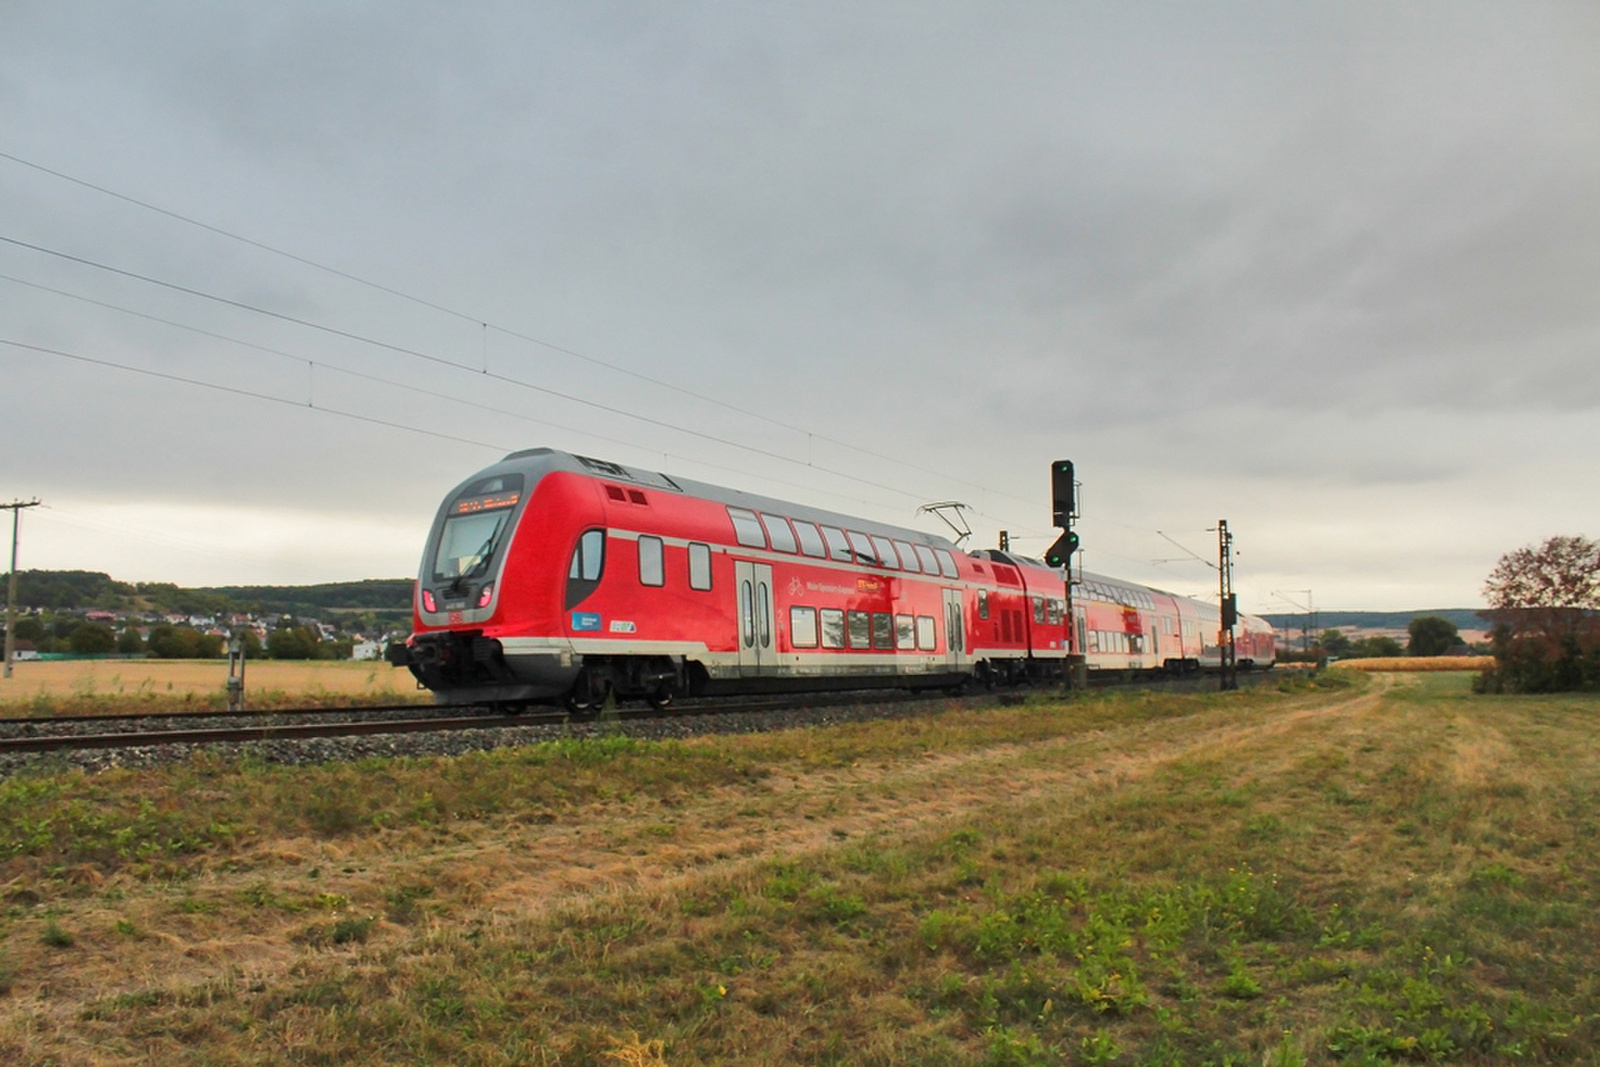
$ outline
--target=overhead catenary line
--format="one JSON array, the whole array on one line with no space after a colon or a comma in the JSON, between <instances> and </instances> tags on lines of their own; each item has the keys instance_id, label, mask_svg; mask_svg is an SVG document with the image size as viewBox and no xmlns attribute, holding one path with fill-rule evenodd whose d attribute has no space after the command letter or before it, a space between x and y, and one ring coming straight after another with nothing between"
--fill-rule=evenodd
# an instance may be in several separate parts
<instances>
[{"instance_id":1,"label":"overhead catenary line","mask_svg":"<svg viewBox=\"0 0 1600 1067\"><path fill-rule=\"evenodd\" d=\"M61 251L0 234L0 242L246 311L380 348L449 368L470 373L615 415L759 455L777 461L805 467L911 499L921 499L919 494L843 471L806 463L780 453L577 396L510 376L476 369L439 356L272 310Z\"/></svg>"},{"instance_id":2,"label":"overhead catenary line","mask_svg":"<svg viewBox=\"0 0 1600 1067\"><path fill-rule=\"evenodd\" d=\"M821 473L845 478L911 498L919 495L814 464L812 441L819 439L840 447L912 470L981 490L985 494L1010 500L1032 507L1036 501L957 477L946 471L934 470L908 461L900 456L877 452L855 443L807 430L761 412L749 410L669 381L654 377L510 328L487 322L482 318L263 242L171 209L167 208L1 150L0 158L50 176L294 262L464 321L478 324L482 331L481 374L523 387L545 392L553 392L521 380L487 373L487 332L491 329L508 336L602 368L807 436L807 458L802 461L735 442L730 442L670 424L623 412L579 398L554 394L573 401L645 421L671 430L705 437L717 443L730 445L793 464L805 466ZM1100 517L1094 521L1144 533L1151 530ZM449 366L465 370L472 369L460 364L421 353L405 352L419 358L432 359ZM686 457L692 462L740 474L746 473L734 468ZM552 423L545 424L601 440L612 440L588 431L571 429ZM975 507L974 512L1002 527L1008 522ZM842 499L860 500L844 494L802 486L809 491L827 492ZM374 339L347 335L353 339L379 345L385 344ZM763 474L759 476L785 484L800 485ZM312 328L331 329L303 322ZM457 403L469 404L473 402L456 399ZM400 351L407 351L394 346L384 346ZM879 501L859 501L878 505ZM270 314L262 309L250 309Z\"/></svg>"},{"instance_id":3,"label":"overhead catenary line","mask_svg":"<svg viewBox=\"0 0 1600 1067\"><path fill-rule=\"evenodd\" d=\"M295 407L400 430L482 447L502 453L510 451L513 446L469 439L315 403L268 394L175 374L9 339L0 338L0 343L80 362ZM309 360L273 349L265 350L307 364L309 370L313 367L470 407L628 448L638 448L642 446L588 430L540 419L348 369ZM820 492L838 499L871 506L878 502L721 464L695 457L662 452L663 457L751 478L762 477L774 483L813 492ZM235 339L173 322L178 328L189 329L230 342ZM257 348L265 347L246 342L236 341Z\"/></svg>"},{"instance_id":4,"label":"overhead catenary line","mask_svg":"<svg viewBox=\"0 0 1600 1067\"><path fill-rule=\"evenodd\" d=\"M964 485L994 492L990 487L910 462L901 457L877 452L848 441L813 432L763 413L750 410L678 385L485 320L469 314L239 234L6 152L0 151L0 158L224 237L462 320L482 325L485 344L483 373L487 373L486 340L489 329L570 357L722 408L812 438L819 439L860 454ZM999 491L998 495L1031 505L1033 501ZM816 468L830 474L839 473L827 468ZM813 466L808 446L807 466Z\"/></svg>"},{"instance_id":5,"label":"overhead catenary line","mask_svg":"<svg viewBox=\"0 0 1600 1067\"><path fill-rule=\"evenodd\" d=\"M471 445L505 451L508 446L421 428L329 407L317 407L305 401L260 392L151 369L139 367L6 338L0 338L0 344L51 355L79 362L190 385L236 395L358 420L367 423Z\"/></svg>"},{"instance_id":6,"label":"overhead catenary line","mask_svg":"<svg viewBox=\"0 0 1600 1067\"><path fill-rule=\"evenodd\" d=\"M417 386L331 364L324 361L317 364L321 369L430 398L447 402L631 449L642 448L639 444L598 433L593 430L572 426ZM286 351L54 287L0 273L0 279L70 299L225 342L271 354L299 363L313 363L308 357ZM692 456L662 452L663 457L751 478L764 478L774 483L813 492L820 492L837 499L874 507L881 502L785 479L766 473L758 473Z\"/></svg>"}]
</instances>

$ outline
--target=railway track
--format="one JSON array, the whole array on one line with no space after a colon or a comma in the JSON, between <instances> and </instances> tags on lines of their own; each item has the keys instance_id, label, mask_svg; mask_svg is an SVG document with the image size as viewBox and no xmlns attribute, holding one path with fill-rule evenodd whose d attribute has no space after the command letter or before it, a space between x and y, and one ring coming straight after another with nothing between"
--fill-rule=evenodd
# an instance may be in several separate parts
<instances>
[{"instance_id":1,"label":"railway track","mask_svg":"<svg viewBox=\"0 0 1600 1067\"><path fill-rule=\"evenodd\" d=\"M398 704L339 708L289 708L264 711L188 711L114 714L60 718L0 718L0 757L97 750L142 749L164 746L239 745L392 735L596 727L595 720L576 718L563 709L536 709L513 714L478 706ZM813 713L825 719L830 710L887 708L916 703L975 704L998 700L1007 703L1050 690L1021 688L954 697L942 694L871 691L729 701L687 701L662 712L649 707L620 707L600 715L600 728L611 724L801 713ZM1215 685L1215 679L1196 678L1177 681L1131 683L1163 689L1192 690ZM1104 688L1111 680L1098 678L1092 688Z\"/></svg>"},{"instance_id":2,"label":"railway track","mask_svg":"<svg viewBox=\"0 0 1600 1067\"><path fill-rule=\"evenodd\" d=\"M498 730L594 723L595 719L579 719L560 709L529 710L514 714L466 705L445 706L408 704L343 708L294 708L265 711L195 711L143 714L123 714L46 719L34 718L0 718L0 755L175 745L248 744L267 741L336 738L474 730ZM663 712L647 707L619 707L597 717L605 723L697 716L784 712L835 706L888 705L930 700L929 696L879 692L870 696L846 693L820 698L813 693L800 699L688 702ZM242 725L210 725L217 719L257 719ZM174 722L202 721L207 724L175 729ZM284 721L296 719L330 719L334 721Z\"/></svg>"}]
</instances>

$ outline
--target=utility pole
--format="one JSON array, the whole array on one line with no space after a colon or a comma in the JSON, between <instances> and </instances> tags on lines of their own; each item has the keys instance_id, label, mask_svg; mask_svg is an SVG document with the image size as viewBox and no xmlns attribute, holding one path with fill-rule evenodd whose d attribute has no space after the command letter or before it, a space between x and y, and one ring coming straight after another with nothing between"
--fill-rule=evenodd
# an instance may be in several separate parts
<instances>
[{"instance_id":1,"label":"utility pole","mask_svg":"<svg viewBox=\"0 0 1600 1067\"><path fill-rule=\"evenodd\" d=\"M1221 617L1221 631L1219 635L1221 670L1220 689L1225 690L1237 689L1237 682L1234 631L1237 620L1237 601L1232 586L1232 535L1228 529L1226 519L1221 519L1217 528L1219 536L1219 598Z\"/></svg>"},{"instance_id":2,"label":"utility pole","mask_svg":"<svg viewBox=\"0 0 1600 1067\"><path fill-rule=\"evenodd\" d=\"M0 510L13 510L13 534L11 550L6 617L6 633L4 645L4 660L3 675L7 680L13 676L13 668L16 590L17 578L17 562L20 513L23 509L38 506L42 503L36 498L30 501L15 500L8 504L0 505Z\"/></svg>"}]
</instances>

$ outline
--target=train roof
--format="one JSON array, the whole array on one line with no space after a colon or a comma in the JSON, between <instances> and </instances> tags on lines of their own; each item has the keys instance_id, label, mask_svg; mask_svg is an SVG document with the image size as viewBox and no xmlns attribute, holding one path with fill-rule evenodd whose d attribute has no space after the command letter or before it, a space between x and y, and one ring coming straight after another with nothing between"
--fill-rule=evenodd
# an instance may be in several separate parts
<instances>
[{"instance_id":1,"label":"train roof","mask_svg":"<svg viewBox=\"0 0 1600 1067\"><path fill-rule=\"evenodd\" d=\"M1064 573L1036 558L993 550L967 551L942 535L880 522L739 490L545 447L514 451L495 465L473 476L465 485L491 471L501 468L535 476L560 471L617 480L727 505L943 548L957 554L992 560L996 559ZM1130 592L1154 593L1190 603L1203 613L1218 615L1217 606L1165 590L1085 571L1079 577ZM1267 627L1265 620L1249 617Z\"/></svg>"},{"instance_id":2,"label":"train roof","mask_svg":"<svg viewBox=\"0 0 1600 1067\"><path fill-rule=\"evenodd\" d=\"M964 550L947 538L937 534L875 521L757 494L548 448L534 448L510 453L490 471L500 467L537 475L560 471L628 482L727 505L919 543L963 554Z\"/></svg>"}]
</instances>

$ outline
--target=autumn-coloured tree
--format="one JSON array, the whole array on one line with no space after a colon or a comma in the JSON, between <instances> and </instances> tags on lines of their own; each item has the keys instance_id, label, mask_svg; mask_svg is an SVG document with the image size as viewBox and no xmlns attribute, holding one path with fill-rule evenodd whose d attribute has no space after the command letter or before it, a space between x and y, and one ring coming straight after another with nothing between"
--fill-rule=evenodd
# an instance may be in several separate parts
<instances>
[{"instance_id":1,"label":"autumn-coloured tree","mask_svg":"<svg viewBox=\"0 0 1600 1067\"><path fill-rule=\"evenodd\" d=\"M1526 547L1503 555L1486 580L1483 592L1492 609L1484 614L1493 624L1492 640L1497 665L1481 679L1481 690L1537 692L1600 688L1600 542L1577 536L1553 536L1536 548Z\"/></svg>"}]
</instances>

